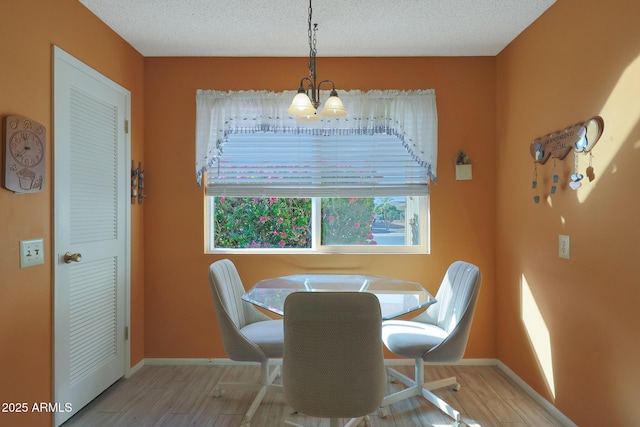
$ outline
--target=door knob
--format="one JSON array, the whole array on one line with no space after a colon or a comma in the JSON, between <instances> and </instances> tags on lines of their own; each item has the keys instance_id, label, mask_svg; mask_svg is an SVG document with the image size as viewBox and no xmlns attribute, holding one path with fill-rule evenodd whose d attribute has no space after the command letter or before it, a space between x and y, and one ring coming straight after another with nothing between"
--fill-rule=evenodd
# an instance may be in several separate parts
<instances>
[{"instance_id":1,"label":"door knob","mask_svg":"<svg viewBox=\"0 0 640 427\"><path fill-rule=\"evenodd\" d=\"M69 252L65 253L63 258L64 262L68 264L72 262L77 262L81 261L82 257L83 256L79 253L72 253Z\"/></svg>"}]
</instances>

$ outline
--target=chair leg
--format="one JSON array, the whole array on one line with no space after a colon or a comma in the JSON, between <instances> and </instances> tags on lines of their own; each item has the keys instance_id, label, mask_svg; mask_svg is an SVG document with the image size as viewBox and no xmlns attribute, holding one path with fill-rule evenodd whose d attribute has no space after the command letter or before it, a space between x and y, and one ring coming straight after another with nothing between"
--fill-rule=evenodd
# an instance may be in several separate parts
<instances>
[{"instance_id":1,"label":"chair leg","mask_svg":"<svg viewBox=\"0 0 640 427\"><path fill-rule=\"evenodd\" d=\"M364 425L368 425L368 415L363 417L353 418L348 421L344 426L341 426L340 422L341 418L333 418L329 419L330 427L357 427ZM284 423L285 425L295 427L305 427L301 425L287 420L285 420Z\"/></svg>"},{"instance_id":2,"label":"chair leg","mask_svg":"<svg viewBox=\"0 0 640 427\"><path fill-rule=\"evenodd\" d=\"M249 427L251 419L257 409L268 391L282 392L282 385L272 383L278 377L280 370L280 366L276 366L271 374L269 371L269 359L261 362L260 383L229 383L219 382L214 389L214 397L221 397L221 389L234 390L259 390L250 405L241 422L241 427Z\"/></svg>"},{"instance_id":3,"label":"chair leg","mask_svg":"<svg viewBox=\"0 0 640 427\"><path fill-rule=\"evenodd\" d=\"M345 427L353 427L368 426L368 416L364 416L364 417L353 418L348 421L344 426Z\"/></svg>"},{"instance_id":4,"label":"chair leg","mask_svg":"<svg viewBox=\"0 0 640 427\"><path fill-rule=\"evenodd\" d=\"M254 383L225 382L220 381L214 386L213 393L214 397L219 398L222 394L222 390L241 390L245 391L258 390L264 385L273 385L273 382L280 374L280 366L276 366L270 375L268 375L268 366L266 371L261 366L261 381ZM265 372L267 373L267 379L265 382L264 378ZM281 385L274 385L274 386L281 390Z\"/></svg>"},{"instance_id":5,"label":"chair leg","mask_svg":"<svg viewBox=\"0 0 640 427\"><path fill-rule=\"evenodd\" d=\"M343 427L358 427L364 424L364 421L366 417L359 417L357 418L353 418L348 421ZM330 420L330 427L342 427L340 423L340 419L338 418L333 418L331 419Z\"/></svg>"},{"instance_id":6,"label":"chair leg","mask_svg":"<svg viewBox=\"0 0 640 427\"><path fill-rule=\"evenodd\" d=\"M423 388L430 390L434 390L448 386L452 386L452 390L459 391L461 387L457 381L456 377L450 377L448 378L442 379L423 383Z\"/></svg>"},{"instance_id":7,"label":"chair leg","mask_svg":"<svg viewBox=\"0 0 640 427\"><path fill-rule=\"evenodd\" d=\"M459 385L454 377L430 382L423 383L424 379L424 362L421 358L415 359L415 373L414 380L391 368L388 369L389 375L397 379L409 388L389 395L384 398L378 410L379 417L386 417L389 413L388 406L399 401L416 396L421 396L445 413L459 424L462 422L460 413L447 403L432 392L432 390L449 385L454 385L454 389L459 389Z\"/></svg>"}]
</instances>

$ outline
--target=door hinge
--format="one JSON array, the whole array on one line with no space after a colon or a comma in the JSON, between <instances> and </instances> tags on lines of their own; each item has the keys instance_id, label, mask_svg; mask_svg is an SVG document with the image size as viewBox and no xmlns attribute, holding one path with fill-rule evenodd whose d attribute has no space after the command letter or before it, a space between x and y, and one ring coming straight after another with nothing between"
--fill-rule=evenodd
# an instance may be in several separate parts
<instances>
[{"instance_id":1,"label":"door hinge","mask_svg":"<svg viewBox=\"0 0 640 427\"><path fill-rule=\"evenodd\" d=\"M124 329L124 336L125 340L128 340L129 338L129 329L127 325Z\"/></svg>"},{"instance_id":2,"label":"door hinge","mask_svg":"<svg viewBox=\"0 0 640 427\"><path fill-rule=\"evenodd\" d=\"M125 120L124 125L124 129L126 134L130 133L129 132L129 121L127 120Z\"/></svg>"}]
</instances>

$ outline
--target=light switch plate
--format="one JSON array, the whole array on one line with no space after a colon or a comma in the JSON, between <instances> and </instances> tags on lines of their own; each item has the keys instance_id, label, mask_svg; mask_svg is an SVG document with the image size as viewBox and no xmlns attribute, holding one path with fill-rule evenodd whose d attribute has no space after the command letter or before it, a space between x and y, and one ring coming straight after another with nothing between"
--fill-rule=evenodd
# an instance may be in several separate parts
<instances>
[{"instance_id":1,"label":"light switch plate","mask_svg":"<svg viewBox=\"0 0 640 427\"><path fill-rule=\"evenodd\" d=\"M20 268L25 268L37 265L44 264L43 239L36 239L32 240L28 240L20 241Z\"/></svg>"},{"instance_id":2,"label":"light switch plate","mask_svg":"<svg viewBox=\"0 0 640 427\"><path fill-rule=\"evenodd\" d=\"M570 259L570 236L566 235L559 235L559 257L562 258L566 259Z\"/></svg>"}]
</instances>

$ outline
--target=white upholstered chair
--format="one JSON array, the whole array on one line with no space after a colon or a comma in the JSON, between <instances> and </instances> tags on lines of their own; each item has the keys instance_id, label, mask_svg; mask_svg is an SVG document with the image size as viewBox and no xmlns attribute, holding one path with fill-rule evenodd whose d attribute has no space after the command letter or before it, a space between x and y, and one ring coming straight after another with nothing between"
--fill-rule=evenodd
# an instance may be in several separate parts
<instances>
[{"instance_id":1,"label":"white upholstered chair","mask_svg":"<svg viewBox=\"0 0 640 427\"><path fill-rule=\"evenodd\" d=\"M452 385L454 390L459 390L460 386L455 377L424 383L424 362L455 362L463 358L481 285L481 274L478 266L462 261L455 261L448 269L436 295L437 302L428 308L425 312L410 320L390 320L383 322L382 331L383 342L392 353L415 360L415 379L410 378L393 369L388 369L389 375L405 384L408 388L385 397L378 412L383 417L388 414L388 406L396 402L415 396L422 396L455 420L458 425L462 424L460 413L433 393L431 390Z\"/></svg>"},{"instance_id":2,"label":"white upholstered chair","mask_svg":"<svg viewBox=\"0 0 640 427\"><path fill-rule=\"evenodd\" d=\"M273 384L273 380L279 375L280 367L276 366L270 374L270 358L282 358L284 338L282 320L274 320L258 310L251 304L242 300L241 296L245 291L235 265L228 258L212 263L209 269L209 281L215 310L225 352L231 360L257 362L261 364L261 372L259 382L253 383L240 383L218 382L214 388L214 396L219 397L223 389L240 390L257 390L257 394L243 418L241 426L248 427L252 417L265 395L267 391L282 391L281 385Z\"/></svg>"},{"instance_id":3,"label":"white upholstered chair","mask_svg":"<svg viewBox=\"0 0 640 427\"><path fill-rule=\"evenodd\" d=\"M381 332L381 316L379 302L374 294L362 292L298 292L289 295L285 301L284 318L285 343L282 370L282 377L285 401L296 411L307 416L329 418L331 427L339 426L341 418L352 418L345 426L361 425L369 414L375 412L383 399L386 386L386 380ZM285 421L289 425L298 426L291 422Z\"/></svg>"}]
</instances>

